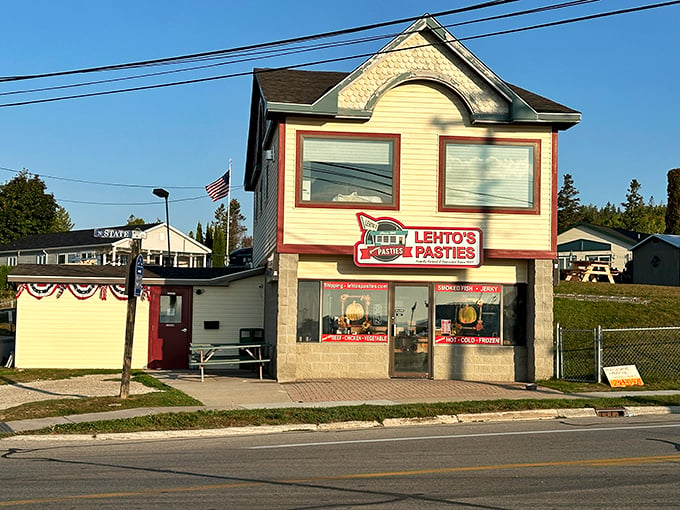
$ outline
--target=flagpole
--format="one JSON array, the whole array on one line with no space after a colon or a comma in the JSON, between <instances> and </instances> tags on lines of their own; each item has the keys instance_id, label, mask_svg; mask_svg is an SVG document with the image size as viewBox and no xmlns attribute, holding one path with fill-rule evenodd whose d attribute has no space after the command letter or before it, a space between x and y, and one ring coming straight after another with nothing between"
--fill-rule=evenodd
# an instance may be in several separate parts
<instances>
[{"instance_id":1,"label":"flagpole","mask_svg":"<svg viewBox=\"0 0 680 510\"><path fill-rule=\"evenodd\" d=\"M231 178L231 165L232 161L230 157L229 161L228 176L229 180L228 184L227 205L227 227L226 232L225 255L225 267L229 265L229 254L230 220L230 198L231 184L230 186Z\"/></svg>"}]
</instances>

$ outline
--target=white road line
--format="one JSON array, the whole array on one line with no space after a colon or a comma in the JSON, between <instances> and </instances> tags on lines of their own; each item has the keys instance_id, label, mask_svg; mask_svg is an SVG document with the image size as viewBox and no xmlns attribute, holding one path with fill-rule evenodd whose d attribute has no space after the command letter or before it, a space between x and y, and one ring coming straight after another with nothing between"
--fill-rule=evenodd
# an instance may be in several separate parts
<instances>
[{"instance_id":1,"label":"white road line","mask_svg":"<svg viewBox=\"0 0 680 510\"><path fill-rule=\"evenodd\" d=\"M667 428L680 428L680 423L676 424L650 425L637 425L614 427L577 428L564 430L519 431L511 432L480 433L443 435L395 438L368 439L360 440L332 441L270 445L246 447L245 449L257 450L262 449L297 448L302 447L370 443L414 441L487 437L514 436L529 435L595 432L603 432L623 430L637 430Z\"/></svg>"}]
</instances>

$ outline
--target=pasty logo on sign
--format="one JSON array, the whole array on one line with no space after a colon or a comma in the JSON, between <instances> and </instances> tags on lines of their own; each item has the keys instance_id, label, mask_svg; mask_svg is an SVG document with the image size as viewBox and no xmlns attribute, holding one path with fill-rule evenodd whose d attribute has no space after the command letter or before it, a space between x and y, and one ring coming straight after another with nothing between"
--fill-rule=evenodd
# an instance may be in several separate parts
<instances>
[{"instance_id":1,"label":"pasty logo on sign","mask_svg":"<svg viewBox=\"0 0 680 510\"><path fill-rule=\"evenodd\" d=\"M361 230L361 240L354 246L354 261L357 266L367 266L423 267L427 266L448 267L479 267L482 262L482 230L474 228L407 227L397 220L389 217L374 218L359 212L357 216Z\"/></svg>"}]
</instances>

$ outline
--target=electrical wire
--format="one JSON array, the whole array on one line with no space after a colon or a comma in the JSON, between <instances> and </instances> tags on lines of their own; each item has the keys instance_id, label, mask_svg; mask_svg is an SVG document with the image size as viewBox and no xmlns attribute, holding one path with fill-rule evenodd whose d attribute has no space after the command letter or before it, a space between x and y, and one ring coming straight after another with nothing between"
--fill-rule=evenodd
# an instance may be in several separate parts
<instances>
[{"instance_id":1,"label":"electrical wire","mask_svg":"<svg viewBox=\"0 0 680 510\"><path fill-rule=\"evenodd\" d=\"M459 41L470 40L555 26L641 11L680 4L680 0L674 0L654 4L595 14L513 29L460 38ZM93 96L180 85L240 76L251 75L253 71L238 73L232 73L228 75L195 79L186 81L152 85L119 90L107 91L85 94L5 104L0 104L0 107L23 105ZM447 26L456 26L509 17L536 12L542 10L559 8L597 1L600 0L579 0L515 13L511 13L474 20L455 23ZM144 185L98 182L52 176L41 174L46 178L87 184L149 189L155 187L152 185ZM372 56L375 52L323 60L284 67L284 69L291 69ZM67 200L61 200L63 202L99 205L125 205L129 206L138 205L151 205L157 202L152 202L121 204ZM253 45L224 51L236 52L251 48L271 46L284 44L284 40L258 45ZM371 28L390 25L421 18L417 17L367 26ZM108 68L117 66L104 66L100 68L65 72L59 74L74 74L82 71L93 72L97 70L108 70ZM350 33L370 29L368 28L357 27L346 31L329 32L325 34ZM285 41L303 41L324 36L324 34L318 34ZM165 186L170 189L204 189L200 186ZM196 200L210 197L203 196L184 199L176 199L171 201L175 202ZM509 2L487 2L474 7L497 5ZM174 58L186 58L200 55L205 58L209 55L217 52L208 52L201 54ZM48 75L35 75L28 77L14 77L18 79L29 79L50 76ZM389 37L384 35L364 38L366 41L380 38ZM326 46L346 44L341 41L320 46ZM148 65L150 61L146 61L142 63L135 63L135 67L141 67L137 64ZM3 170L19 173L19 171L0 167ZM452 10L444 13L456 12L461 10ZM1 77L0 81L10 81ZM299 47L291 51L300 51ZM440 16L445 14L435 13ZM363 39L357 41L365 42ZM169 59L158 59L164 61Z\"/></svg>"},{"instance_id":2,"label":"electrical wire","mask_svg":"<svg viewBox=\"0 0 680 510\"><path fill-rule=\"evenodd\" d=\"M191 59L232 53L267 47L285 45L322 38L335 37L384 27L418 20L422 16L416 16L340 30L339 30L269 42L242 46L240 47L166 58L149 60L138 62L81 69L31 75L0 77L0 82L26 80L39 78L52 77L115 70L143 67L144 66L186 62ZM519 1L520 0L492 0L478 4L461 8L453 9L432 14L431 16L436 17L472 11Z\"/></svg>"},{"instance_id":3,"label":"electrical wire","mask_svg":"<svg viewBox=\"0 0 680 510\"><path fill-rule=\"evenodd\" d=\"M136 75L117 78L38 88L0 92L0 96L23 94L67 89L153 77L212 68L261 59L265 56L272 58L322 50L342 46L348 46L367 43L396 37L400 33L392 33L320 44L293 47L285 50L271 49L248 53L244 53L244 58L236 59L205 65ZM602 0L573 0L573 1L504 14L443 25L445 28L449 28L526 15L566 8L600 1ZM201 59L206 60L224 59L220 56Z\"/></svg>"},{"instance_id":4,"label":"electrical wire","mask_svg":"<svg viewBox=\"0 0 680 510\"><path fill-rule=\"evenodd\" d=\"M0 107L8 107L21 106L67 100L116 94L193 84L252 75L254 71L244 71L222 75L167 83L149 85L113 90L87 93L56 97L0 104ZM680 0L674 0L650 5L624 9L541 24L472 36L456 39L460 41L465 41L549 27L585 21L600 18L659 8L679 4ZM373 56L376 52L372 52L291 65L271 70L286 69L296 69L369 57ZM400 49L388 50L382 50L381 53L387 53L401 51L414 48L414 47ZM443 44L447 43L427 43L421 47Z\"/></svg>"}]
</instances>

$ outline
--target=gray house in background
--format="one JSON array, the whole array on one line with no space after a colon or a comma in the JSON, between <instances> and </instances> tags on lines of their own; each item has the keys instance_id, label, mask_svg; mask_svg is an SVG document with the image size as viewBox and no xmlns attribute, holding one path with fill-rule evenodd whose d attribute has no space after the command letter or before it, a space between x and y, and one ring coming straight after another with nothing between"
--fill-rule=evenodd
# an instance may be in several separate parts
<instances>
[{"instance_id":1,"label":"gray house in background","mask_svg":"<svg viewBox=\"0 0 680 510\"><path fill-rule=\"evenodd\" d=\"M653 234L632 248L634 260L633 282L637 284L644 284L674 286L680 286L680 235Z\"/></svg>"}]
</instances>

